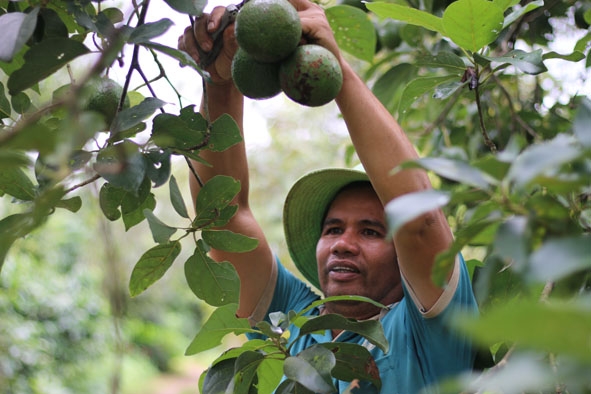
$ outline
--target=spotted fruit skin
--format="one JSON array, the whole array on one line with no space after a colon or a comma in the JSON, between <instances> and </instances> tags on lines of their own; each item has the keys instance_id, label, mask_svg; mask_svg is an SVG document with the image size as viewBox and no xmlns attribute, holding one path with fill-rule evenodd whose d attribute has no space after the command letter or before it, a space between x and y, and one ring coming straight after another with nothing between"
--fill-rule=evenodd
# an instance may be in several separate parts
<instances>
[{"instance_id":1,"label":"spotted fruit skin","mask_svg":"<svg viewBox=\"0 0 591 394\"><path fill-rule=\"evenodd\" d=\"M305 106L316 107L327 104L337 96L342 86L343 77L341 68L334 54L322 46L310 44L300 46L285 60L281 64L279 71L279 79L282 90L292 100Z\"/></svg>"}]
</instances>

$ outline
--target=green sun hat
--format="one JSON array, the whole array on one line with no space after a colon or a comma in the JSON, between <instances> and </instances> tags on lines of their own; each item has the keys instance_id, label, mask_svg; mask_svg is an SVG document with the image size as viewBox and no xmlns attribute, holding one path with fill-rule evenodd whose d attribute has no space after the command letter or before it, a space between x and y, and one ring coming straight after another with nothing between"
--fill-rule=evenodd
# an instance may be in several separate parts
<instances>
[{"instance_id":1,"label":"green sun hat","mask_svg":"<svg viewBox=\"0 0 591 394\"><path fill-rule=\"evenodd\" d=\"M340 189L353 182L370 180L360 165L353 169L343 168L327 168L313 171L301 177L291 188L286 198L283 211L283 221L286 240L289 253L295 265L301 273L311 284L320 289L317 267L316 252L316 246L321 234L322 226L322 221L328 207Z\"/></svg>"}]
</instances>

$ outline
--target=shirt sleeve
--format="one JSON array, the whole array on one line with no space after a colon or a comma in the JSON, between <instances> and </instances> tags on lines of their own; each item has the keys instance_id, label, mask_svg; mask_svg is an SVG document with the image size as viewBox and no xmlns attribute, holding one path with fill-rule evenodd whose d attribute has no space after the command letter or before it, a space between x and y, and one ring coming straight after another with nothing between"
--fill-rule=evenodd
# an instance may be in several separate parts
<instances>
[{"instance_id":1,"label":"shirt sleeve","mask_svg":"<svg viewBox=\"0 0 591 394\"><path fill-rule=\"evenodd\" d=\"M422 310L410 296L404 298L406 316L405 323L408 335L407 346L411 347L416 355L418 363L422 369L421 373L427 382L434 382L446 377L451 376L471 368L473 364L474 356L470 339L454 330L451 324L458 313L467 314L477 314L478 310L468 271L462 258L459 254L454 271L458 272L453 274L450 282L438 302L428 311Z\"/></svg>"},{"instance_id":2,"label":"shirt sleeve","mask_svg":"<svg viewBox=\"0 0 591 394\"><path fill-rule=\"evenodd\" d=\"M278 259L275 259L272 275L263 294L257 306L249 318L252 327L258 322L264 320L268 321L268 314L274 312L281 312L286 313L293 310L298 312L307 307L313 302L321 298L307 284L295 276L284 267Z\"/></svg>"}]
</instances>

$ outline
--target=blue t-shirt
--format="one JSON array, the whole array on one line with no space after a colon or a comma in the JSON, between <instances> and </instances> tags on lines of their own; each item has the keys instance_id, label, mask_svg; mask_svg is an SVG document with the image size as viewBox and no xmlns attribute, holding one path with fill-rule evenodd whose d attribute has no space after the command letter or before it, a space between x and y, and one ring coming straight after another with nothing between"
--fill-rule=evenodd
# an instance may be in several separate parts
<instances>
[{"instance_id":1,"label":"blue t-shirt","mask_svg":"<svg viewBox=\"0 0 591 394\"><path fill-rule=\"evenodd\" d=\"M386 355L378 348L367 342L363 336L349 332L343 332L335 341L361 344L367 348L376 362L382 383L381 392L370 382L358 381L359 388L352 389L350 393L377 394L414 394L446 377L451 377L472 367L474 359L474 353L469 338L451 333L446 323L456 310L477 313L477 308L468 273L462 258L457 259L457 285L453 293L448 294L451 298L441 311L432 317L425 317L415 305L405 285L404 297L380 318L390 348ZM272 300L268 312L281 311L285 313L289 311L301 311L320 298L308 286L278 263L277 280ZM327 331L322 334L310 334L299 339L292 345L291 354L296 355L303 350L315 344L333 341L331 333ZM344 393L349 386L350 382L334 380L339 393ZM299 329L293 325L289 328L291 342L298 337ZM316 308L309 311L308 315L320 315L320 310Z\"/></svg>"}]
</instances>

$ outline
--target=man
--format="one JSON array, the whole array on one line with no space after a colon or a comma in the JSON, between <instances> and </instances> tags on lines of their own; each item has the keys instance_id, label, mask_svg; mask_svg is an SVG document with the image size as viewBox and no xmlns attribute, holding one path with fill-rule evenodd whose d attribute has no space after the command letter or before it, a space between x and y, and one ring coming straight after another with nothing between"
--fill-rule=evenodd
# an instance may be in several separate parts
<instances>
[{"instance_id":1,"label":"man","mask_svg":"<svg viewBox=\"0 0 591 394\"><path fill-rule=\"evenodd\" d=\"M412 394L440 380L470 368L473 361L472 348L467 340L449 332L446 323L454 310L476 311L476 307L467 272L461 257L457 259L444 290L431 281L431 271L436 255L450 246L453 236L441 210L429 212L403 226L391 240L387 236L384 204L404 194L431 188L427 174L419 169L407 170L391 175L391 170L404 161L417 158L417 153L399 125L343 58L322 8L306 0L290 0L300 15L304 41L324 46L336 55L343 72L343 86L336 100L365 171L350 169L326 169L306 175L297 182L288 194L284 210L284 220L287 244L295 264L310 282L321 289L325 296L344 295L363 295L390 307L382 310L367 303L353 302L331 302L312 310L310 314L335 313L358 320L380 318L391 349L385 356L379 349L368 346L377 363L383 384L381 394ZM211 250L211 256L218 261L227 260L234 265L241 280L239 316L249 318L253 324L275 311L302 310L319 297L309 287L290 273L276 260L262 231L248 205L249 179L245 146L241 143L224 152L204 152L203 156L213 167L194 162L196 169L205 181L218 174L229 175L240 181L242 187L236 201L240 208L226 229L259 239L258 248L248 253L230 253L218 250ZM215 62L208 67L212 79L206 86L203 101L212 120L225 113L230 114L243 130L243 97L232 83L230 67L237 46L231 24L224 32L224 45ZM179 47L199 62L198 45L205 53L212 48L211 34L217 30L224 8L219 7L203 16L179 38ZM307 336L292 348L293 355L314 343L335 340L364 344L363 338L348 332ZM361 382L359 393L378 392L369 383ZM349 382L337 382L338 392L345 392ZM199 194L198 183L192 178L192 196Z\"/></svg>"}]
</instances>

